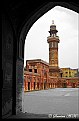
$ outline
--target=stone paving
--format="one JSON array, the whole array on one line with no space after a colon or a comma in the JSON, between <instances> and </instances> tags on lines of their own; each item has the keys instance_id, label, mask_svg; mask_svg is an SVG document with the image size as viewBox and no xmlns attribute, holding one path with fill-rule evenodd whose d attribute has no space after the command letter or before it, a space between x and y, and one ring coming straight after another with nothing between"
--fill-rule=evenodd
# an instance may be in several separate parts
<instances>
[{"instance_id":1,"label":"stone paving","mask_svg":"<svg viewBox=\"0 0 79 121\"><path fill-rule=\"evenodd\" d=\"M24 93L24 112L25 112L27 113L23 113L19 115L17 115L17 118L49 118L51 117L56 118L57 116L69 118L67 117L70 116L70 118L74 118L79 117L79 103L78 105L79 97L79 88L54 88L56 89L52 89L44 90L36 91L28 92ZM16 118L15 115L14 118Z\"/></svg>"},{"instance_id":2,"label":"stone paving","mask_svg":"<svg viewBox=\"0 0 79 121\"><path fill-rule=\"evenodd\" d=\"M54 114L66 114L71 113L75 114L74 113L78 114L78 88L57 88L55 89L43 90L39 91L27 92L24 94L24 112L32 113L37 114L51 114L49 113Z\"/></svg>"}]
</instances>

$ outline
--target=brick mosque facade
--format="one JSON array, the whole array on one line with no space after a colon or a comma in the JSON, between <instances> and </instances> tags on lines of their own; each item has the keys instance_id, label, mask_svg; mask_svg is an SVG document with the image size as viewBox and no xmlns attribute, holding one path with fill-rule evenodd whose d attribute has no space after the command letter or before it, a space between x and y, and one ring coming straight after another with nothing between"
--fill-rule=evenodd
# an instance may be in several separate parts
<instances>
[{"instance_id":1,"label":"brick mosque facade","mask_svg":"<svg viewBox=\"0 0 79 121\"><path fill-rule=\"evenodd\" d=\"M79 76L78 78L79 74L78 69L64 68L59 68L58 63L58 44L60 41L58 36L57 35L56 24L55 26L54 21L52 21L52 25L50 25L50 32L49 30L50 35L51 36L47 37L47 41L49 45L49 63L46 62L40 59L28 60L26 60L26 65L24 69L24 89L25 93L27 91L37 90L41 90L53 88L67 88L65 87L69 88L72 87L70 88L75 88L79 87Z\"/></svg>"}]
</instances>

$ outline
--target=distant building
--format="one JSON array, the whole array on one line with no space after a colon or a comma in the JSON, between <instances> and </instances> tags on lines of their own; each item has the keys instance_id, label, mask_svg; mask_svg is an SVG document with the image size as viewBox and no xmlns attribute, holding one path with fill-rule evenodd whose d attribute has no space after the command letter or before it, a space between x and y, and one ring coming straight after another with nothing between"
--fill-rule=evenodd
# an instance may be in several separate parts
<instances>
[{"instance_id":1,"label":"distant building","mask_svg":"<svg viewBox=\"0 0 79 121\"><path fill-rule=\"evenodd\" d=\"M62 72L62 77L77 77L78 73L78 69L65 68L61 68Z\"/></svg>"},{"instance_id":2,"label":"distant building","mask_svg":"<svg viewBox=\"0 0 79 121\"><path fill-rule=\"evenodd\" d=\"M76 88L74 87L79 87L79 80L78 76L79 74L78 69L63 68L59 68L58 63L58 44L60 41L58 36L57 35L56 25L55 25L53 21L51 26L50 24L50 32L49 30L50 35L51 36L47 37L47 41L49 45L49 63L46 62L40 59L28 60L26 60L26 67L24 69L24 91L28 91L37 90L53 88L71 87Z\"/></svg>"}]
</instances>

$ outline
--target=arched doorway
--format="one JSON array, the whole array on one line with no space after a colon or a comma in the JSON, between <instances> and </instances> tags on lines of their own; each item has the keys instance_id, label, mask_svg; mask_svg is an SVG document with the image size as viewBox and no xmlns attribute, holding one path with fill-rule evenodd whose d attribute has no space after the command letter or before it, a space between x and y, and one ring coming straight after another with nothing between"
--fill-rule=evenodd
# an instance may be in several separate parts
<instances>
[{"instance_id":1,"label":"arched doorway","mask_svg":"<svg viewBox=\"0 0 79 121\"><path fill-rule=\"evenodd\" d=\"M11 68L13 72L12 71L12 75L13 81L11 89L12 87L13 89L13 95L12 95L14 99L13 102L12 110L14 110L14 114L16 114L22 111L23 113L23 101L24 85L23 69L24 59L24 47L25 39L29 30L35 21L37 20L48 11L56 6L60 6L70 9L79 13L79 6L77 4L73 4L72 2L47 2L49 3L45 3L44 6L39 6L38 10L36 10L33 14L33 10L32 12L31 10L32 14L31 13L29 18L30 19L28 19L23 18L22 22L19 26L20 29L19 30L15 30L17 29L17 25L13 22L15 21L19 21L16 16L18 15L12 16L16 18L14 19L15 18L11 18L11 20L13 19L15 20L11 22L13 23L8 22L14 26L14 30L13 30L16 36L15 37L11 37L15 40L13 44L12 43L13 47L13 54L12 52L13 56L13 61L12 65L13 64L12 68ZM15 8L15 11L19 11L20 8L20 7L24 8L22 7L24 6L16 5L16 7L11 10L13 11L10 11L9 16L14 10ZM25 11L21 11L21 13L19 12L20 17L21 19L22 13L23 12L28 13L29 15L28 10L27 12L25 8ZM5 73L5 68L7 67L4 67L3 69L4 75ZM2 48L5 50L5 47ZM9 64L6 66L9 67L8 65L11 65ZM3 57L5 61L6 61L4 57ZM7 6L6 3L5 6ZM13 13L16 14L16 13L17 12ZM10 32L8 31L7 31L8 33ZM5 89L4 92L6 91ZM27 18L27 16L25 17ZM6 38L5 39L6 41ZM3 64L4 66L4 63Z\"/></svg>"},{"instance_id":2,"label":"arched doorway","mask_svg":"<svg viewBox=\"0 0 79 121\"><path fill-rule=\"evenodd\" d=\"M64 88L68 87L67 86L66 82L64 82L62 87Z\"/></svg>"},{"instance_id":3,"label":"arched doorway","mask_svg":"<svg viewBox=\"0 0 79 121\"><path fill-rule=\"evenodd\" d=\"M74 7L71 4L67 3L64 4L62 2L50 2L39 10L26 22L25 23L24 26L22 28L20 34L19 40L21 40L19 41L19 49L18 50L19 50L19 57L21 57L22 59L24 59L24 56L23 53L24 53L23 47L24 47L25 39L30 28L36 20L38 20L39 17L41 17L43 14L46 13L48 10L50 10L51 8L54 8L55 6L62 6L62 7L65 7L75 11L75 9L73 9ZM67 86L66 83L63 83L63 87L66 87ZM32 21L31 20L32 20ZM30 21L31 21L31 22Z\"/></svg>"}]
</instances>

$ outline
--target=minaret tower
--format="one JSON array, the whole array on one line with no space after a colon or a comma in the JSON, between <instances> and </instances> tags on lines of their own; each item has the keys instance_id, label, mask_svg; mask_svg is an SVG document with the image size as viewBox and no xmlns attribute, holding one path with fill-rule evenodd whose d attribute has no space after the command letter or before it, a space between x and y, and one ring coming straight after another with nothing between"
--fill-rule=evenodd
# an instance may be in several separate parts
<instances>
[{"instance_id":1,"label":"minaret tower","mask_svg":"<svg viewBox=\"0 0 79 121\"><path fill-rule=\"evenodd\" d=\"M57 32L56 28L56 24L55 26L54 21L52 21L52 25L50 25L50 32L49 30L50 35L51 36L47 37L47 41L49 44L49 75L55 77L59 77L60 75L60 70L58 66L58 45L59 41L60 41L58 36L57 35L58 30Z\"/></svg>"}]
</instances>

